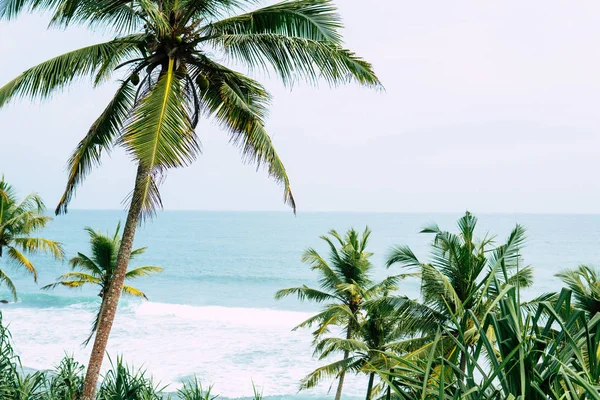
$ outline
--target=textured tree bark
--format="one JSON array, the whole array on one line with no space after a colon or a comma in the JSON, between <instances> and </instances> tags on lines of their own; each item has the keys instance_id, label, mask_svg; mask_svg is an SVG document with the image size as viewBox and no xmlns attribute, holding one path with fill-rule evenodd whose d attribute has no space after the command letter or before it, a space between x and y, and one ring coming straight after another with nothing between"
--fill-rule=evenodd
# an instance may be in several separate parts
<instances>
[{"instance_id":1,"label":"textured tree bark","mask_svg":"<svg viewBox=\"0 0 600 400\"><path fill-rule=\"evenodd\" d=\"M372 391L374 380L375 373L373 372L370 373L369 379L366 397L366 400L371 400Z\"/></svg>"},{"instance_id":2,"label":"textured tree bark","mask_svg":"<svg viewBox=\"0 0 600 400\"><path fill-rule=\"evenodd\" d=\"M341 400L342 390L346 371L343 369L340 374L339 377L339 381L336 393L335 400ZM351 324L349 324L347 328L347 332L346 339L350 339L352 336ZM348 351L344 351L344 360L348 358L349 357L349 353Z\"/></svg>"},{"instance_id":3,"label":"textured tree bark","mask_svg":"<svg viewBox=\"0 0 600 400\"><path fill-rule=\"evenodd\" d=\"M141 182L148 172L145 168L139 165L137 170L136 181L119 251L117 257L117 263L115 271L107 293L105 293L104 306L102 307L93 347L87 369L84 385L82 400L94 400L95 398L99 376L110 333L115 317L118 304L124 283L133 244L136 229L140 216L142 205L140 201L133 201L139 197L139 193L143 188Z\"/></svg>"}]
</instances>

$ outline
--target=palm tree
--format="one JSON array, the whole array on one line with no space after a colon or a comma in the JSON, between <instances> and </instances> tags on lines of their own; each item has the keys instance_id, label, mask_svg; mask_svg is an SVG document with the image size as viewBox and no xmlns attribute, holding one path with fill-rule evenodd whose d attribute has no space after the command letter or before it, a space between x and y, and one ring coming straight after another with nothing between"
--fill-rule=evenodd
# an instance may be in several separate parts
<instances>
[{"instance_id":1,"label":"palm tree","mask_svg":"<svg viewBox=\"0 0 600 400\"><path fill-rule=\"evenodd\" d=\"M101 311L104 306L104 300L110 286L116 267L117 256L121 241L119 224L113 236L105 235L88 227L84 228L90 237L91 255L79 253L69 261L71 268L80 271L69 272L58 277L56 282L42 287L43 290L53 289L59 286L70 288L80 288L87 284L98 286L99 290L98 296L102 299L101 303L93 323L90 335L82 344L87 345L96 331L98 326ZM143 266L128 270L125 276L126 281L162 272L163 268L155 266ZM123 294L147 299L146 295L134 286L125 285L121 288ZM137 256L145 252L146 248L137 248L131 252L129 262Z\"/></svg>"},{"instance_id":2,"label":"palm tree","mask_svg":"<svg viewBox=\"0 0 600 400\"><path fill-rule=\"evenodd\" d=\"M369 275L372 265L369 259L372 254L366 251L369 237L371 233L367 226L361 237L354 229L350 229L343 238L336 230L331 230L328 236L320 236L326 242L330 250L329 263L315 249L310 248L305 251L302 257L302 262L311 265L311 269L318 271L321 275L319 279L320 289L310 288L306 285L281 290L276 293L276 299L280 299L290 295L297 295L301 301L307 300L318 303L327 303L323 311L303 322L295 328L317 325L317 330L313 332L315 343L334 325L343 327L345 334L345 340L350 341L357 336L360 325L359 315L364 299L364 294L372 284ZM343 351L343 359L334 364L328 371L334 371L339 378L336 396L336 400L340 400L350 349ZM316 385L321 378L329 374L322 374L304 381L301 388L308 388Z\"/></svg>"},{"instance_id":3,"label":"palm tree","mask_svg":"<svg viewBox=\"0 0 600 400\"><path fill-rule=\"evenodd\" d=\"M402 339L406 334L403 324L403 314L395 312L387 305L388 292L397 289L389 283L396 277L390 277L380 284L379 288L386 288L371 294L371 298L363 303L360 318L360 323L356 337L351 339L330 337L324 338L317 343L315 352L319 355L320 359L324 359L334 353L344 353L344 363L335 362L317 369L303 379L303 384L307 387L312 386L325 376L334 375L342 370L365 373L369 376L366 396L366 400L371 400L373 396L374 382L375 375L381 371L390 370L391 366L386 353L394 353L399 345L403 346Z\"/></svg>"},{"instance_id":4,"label":"palm tree","mask_svg":"<svg viewBox=\"0 0 600 400\"><path fill-rule=\"evenodd\" d=\"M61 26L77 23L92 27L105 26L117 35L113 40L66 53L27 70L0 89L0 108L16 97L46 98L82 77L91 77L96 86L115 76L122 78L114 97L79 144L69 161L69 175L65 192L57 208L57 213L64 213L77 188L92 168L100 164L102 151L107 152L117 145L124 147L138 165L116 269L96 337L87 372L84 399L92 400L125 275L137 224L141 214L151 215L155 208L162 205L158 187L167 170L191 164L199 152L199 144L194 130L200 116L212 117L230 133L231 141L241 148L244 159L267 167L269 175L284 185L284 201L296 209L286 171L264 126L270 96L260 83L220 63L218 59L227 59L260 71L274 70L286 85L292 86L302 79L316 84L321 78L332 85L354 81L370 87L381 87L369 63L342 47L340 19L331 0L291 0L235 16L234 12L253 4L254 0L50 0L0 0L0 17L11 19L23 12L37 10L53 12L52 23Z\"/></svg>"},{"instance_id":5,"label":"palm tree","mask_svg":"<svg viewBox=\"0 0 600 400\"><path fill-rule=\"evenodd\" d=\"M392 249L387 262L388 267L398 263L402 268L417 269L421 280L421 293L424 304L416 310L420 318L411 318L414 323L423 326L422 333L433 339L435 332L430 327L443 323L453 326L456 331L468 333L464 340L469 342L475 339L476 332L470 314L481 317L489 312L489 307L493 306L498 295L508 285L526 287L532 284L532 268L528 266L519 268L520 249L525 239L525 230L518 224L503 245L492 248L494 238L486 235L483 239L478 241L475 237L477 218L468 212L458 221L459 235L443 231L435 224L423 229L421 233L431 233L435 235L431 248L431 260L428 264L420 261L408 246L397 246ZM454 352L460 359L460 367L464 371L467 356L462 352ZM414 350L413 355L426 353L428 346ZM410 307L405 310L410 315L414 315L415 309ZM419 331L419 326L405 328L411 331Z\"/></svg>"},{"instance_id":6,"label":"palm tree","mask_svg":"<svg viewBox=\"0 0 600 400\"><path fill-rule=\"evenodd\" d=\"M600 273L598 270L585 265L580 265L577 269L566 270L556 274L567 286L573 293L575 307L586 312L587 316L591 320L596 314L600 312Z\"/></svg>"},{"instance_id":7,"label":"palm tree","mask_svg":"<svg viewBox=\"0 0 600 400\"><path fill-rule=\"evenodd\" d=\"M26 254L47 253L57 259L62 259L64 254L61 244L55 241L38 237L31 236L43 228L53 219L43 215L45 208L43 201L37 194L30 194L21 201L17 199L15 189L6 182L3 175L0 184L0 260L4 256L17 266L22 267L32 275L35 282L37 282L37 272L32 262L27 258ZM6 273L0 269L0 279L10 290L14 299L18 299L15 285Z\"/></svg>"}]
</instances>

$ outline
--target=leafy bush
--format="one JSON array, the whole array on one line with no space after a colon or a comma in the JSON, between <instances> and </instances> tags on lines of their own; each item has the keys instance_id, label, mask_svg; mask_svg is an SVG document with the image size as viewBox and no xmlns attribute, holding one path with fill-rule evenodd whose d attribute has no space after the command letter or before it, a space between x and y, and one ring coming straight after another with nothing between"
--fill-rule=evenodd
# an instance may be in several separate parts
<instances>
[{"instance_id":1,"label":"leafy bush","mask_svg":"<svg viewBox=\"0 0 600 400\"><path fill-rule=\"evenodd\" d=\"M153 383L151 378L147 377L145 371L140 369L135 370L123 362L122 357L118 357L115 365L111 359L111 368L105 375L98 392L97 399L100 400L160 400L163 398L158 394L160 391Z\"/></svg>"}]
</instances>

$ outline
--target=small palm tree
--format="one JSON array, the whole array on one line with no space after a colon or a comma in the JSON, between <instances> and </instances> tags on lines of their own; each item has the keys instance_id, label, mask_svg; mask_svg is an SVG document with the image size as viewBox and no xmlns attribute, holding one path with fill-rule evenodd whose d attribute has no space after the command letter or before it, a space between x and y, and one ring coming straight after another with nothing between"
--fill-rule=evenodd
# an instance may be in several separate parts
<instances>
[{"instance_id":1,"label":"small palm tree","mask_svg":"<svg viewBox=\"0 0 600 400\"><path fill-rule=\"evenodd\" d=\"M360 326L360 319L359 314L367 292L372 285L369 275L372 265L369 259L372 254L366 251L367 244L371 232L367 227L361 237L354 229L350 229L343 238L336 230L329 231L329 236L321 236L330 249L329 263L315 249L310 248L305 251L302 257L302 261L310 265L322 275L319 280L320 288L315 289L304 286L285 289L276 292L276 300L294 294L302 301L306 300L318 303L327 303L323 311L300 324L295 328L317 325L318 329L312 333L316 344L332 325L341 326L345 332L345 340L349 341L357 336ZM343 359L331 366L328 371L333 373L324 373L317 376L309 376L303 381L302 388L308 388L317 384L322 377L329 375L338 375L339 381L335 399L340 400L350 349L343 351Z\"/></svg>"},{"instance_id":2,"label":"small palm tree","mask_svg":"<svg viewBox=\"0 0 600 400\"><path fill-rule=\"evenodd\" d=\"M403 313L394 312L387 304L388 291L396 289L389 282L395 278L391 277L378 286L379 288L386 286L364 303L361 313L360 324L356 337L351 339L328 337L321 340L317 343L315 352L323 359L335 353L344 353L345 357L343 363L335 362L316 369L303 380L304 384L314 381L316 383L324 376L333 375L339 372L342 365L344 370L367 374L369 377L367 389L366 400L373 399L375 375L380 371L391 369L386 354L387 352L395 352L397 344L404 345L400 339L405 335L403 324Z\"/></svg>"},{"instance_id":3,"label":"small palm tree","mask_svg":"<svg viewBox=\"0 0 600 400\"><path fill-rule=\"evenodd\" d=\"M19 202L13 187L6 182L3 175L0 184L0 260L4 256L13 263L23 268L33 275L34 281L37 282L37 273L34 266L24 253L34 254L41 253L47 253L58 259L63 259L64 253L61 244L52 240L31 236L46 226L53 218L43 215L45 208L43 201L37 194L30 194ZM16 287L6 273L0 269L0 279L10 290L14 299L17 299Z\"/></svg>"},{"instance_id":4,"label":"small palm tree","mask_svg":"<svg viewBox=\"0 0 600 400\"><path fill-rule=\"evenodd\" d=\"M556 274L567 286L573 293L575 307L586 312L589 319L592 319L596 314L600 312L600 271L585 265L580 265L577 269L566 270Z\"/></svg>"},{"instance_id":5,"label":"small palm tree","mask_svg":"<svg viewBox=\"0 0 600 400\"><path fill-rule=\"evenodd\" d=\"M53 289L60 285L69 288L79 288L87 284L98 286L99 290L98 296L103 300L93 323L90 335L84 342L84 346L88 343L97 329L100 313L104 304L104 299L116 268L117 253L121 242L119 223L113 236L105 235L89 227L85 228L90 237L91 251L91 256L80 253L69 261L72 270L79 269L79 271L70 272L60 276L55 283L44 286L44 290ZM161 272L162 268L155 266L142 266L126 271L126 281ZM146 295L134 286L124 285L122 290L123 294L147 299ZM139 255L145 252L146 248L139 248L131 252L130 261Z\"/></svg>"},{"instance_id":6,"label":"small palm tree","mask_svg":"<svg viewBox=\"0 0 600 400\"><path fill-rule=\"evenodd\" d=\"M520 249L525 239L525 230L518 224L505 243L497 247L492 247L494 238L487 236L478 241L475 236L477 218L468 212L458 221L459 234L456 234L441 230L437 225L426 227L421 232L435 234L431 249L431 262L425 263L420 261L408 246L397 246L393 248L387 262L388 267L397 264L404 268L417 270L421 280L421 293L424 303L417 311L421 318L414 318L414 322L428 329L436 323L445 323L462 332L468 332L466 340L474 340L475 331L469 312L479 317L485 315L503 288L508 284L523 287L531 286L533 274L531 266L519 267ZM464 370L467 355L454 351L455 355L461 357L460 366ZM412 352L415 354L424 353L426 346ZM433 339L435 331L424 332ZM414 309L408 308L408 314L414 313Z\"/></svg>"}]
</instances>

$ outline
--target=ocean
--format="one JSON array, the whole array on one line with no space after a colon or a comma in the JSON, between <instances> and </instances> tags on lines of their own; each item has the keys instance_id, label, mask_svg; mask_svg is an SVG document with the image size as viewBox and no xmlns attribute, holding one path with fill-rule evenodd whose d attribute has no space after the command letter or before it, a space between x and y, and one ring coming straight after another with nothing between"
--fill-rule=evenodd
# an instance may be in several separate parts
<instances>
[{"instance_id":1,"label":"ocean","mask_svg":"<svg viewBox=\"0 0 600 400\"><path fill-rule=\"evenodd\" d=\"M126 362L145 369L169 391L175 391L183 380L196 376L205 386L214 385L213 392L227 398L249 397L252 392L252 382L271 398L314 399L332 398L335 386L327 396L330 382L310 391L298 393L299 380L322 363L312 357L310 332L306 330L291 331L293 327L319 308L314 305L300 303L297 299L273 300L278 289L305 284L316 287L316 274L299 261L304 248L314 247L326 256L328 250L319 236L334 228L343 234L350 226L362 231L367 224L373 231L370 244L375 279L400 272L398 268L386 269L383 263L392 245L408 244L420 258L426 259L431 236L417 233L425 225L434 221L443 229L456 231L455 224L461 214L321 213L257 212L165 211L138 229L135 247L149 247L145 254L136 259L133 266L157 265L166 269L161 274L137 280L132 284L147 293L149 301L123 298L107 350L113 359L122 354ZM34 255L32 259L39 273L39 286L28 276L12 268L0 259L1 266L13 278L19 293L19 302L0 305L5 323L9 324L15 345L24 367L35 369L51 369L66 353L86 364L91 346L83 348L79 345L86 337L99 300L94 289L41 291L40 286L52 283L57 276L68 271L68 263ZM535 284L523 297L560 289L560 281L553 275L561 270L582 264L597 265L600 260L600 215L480 214L479 219L479 237L489 232L503 241L517 222L528 229L528 241L522 252L526 263L535 267ZM68 259L78 252L89 253L86 225L112 234L119 220L124 222L125 214L118 211L71 211L68 215L57 217L40 236L63 242ZM366 385L363 377L346 378L345 399L363 398ZM399 292L414 298L418 297L418 281L408 280L400 283ZM9 298L9 293L0 286L0 298Z\"/></svg>"}]
</instances>

